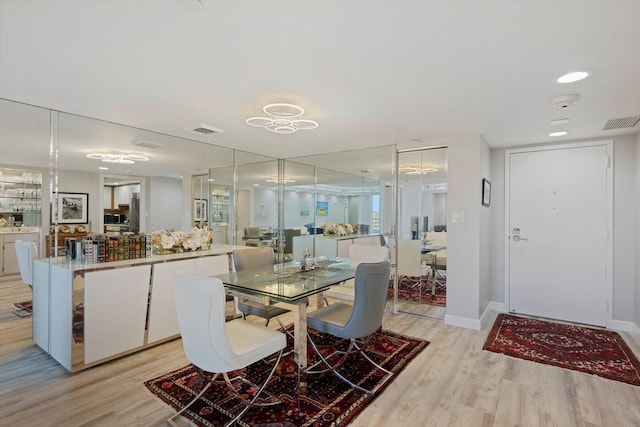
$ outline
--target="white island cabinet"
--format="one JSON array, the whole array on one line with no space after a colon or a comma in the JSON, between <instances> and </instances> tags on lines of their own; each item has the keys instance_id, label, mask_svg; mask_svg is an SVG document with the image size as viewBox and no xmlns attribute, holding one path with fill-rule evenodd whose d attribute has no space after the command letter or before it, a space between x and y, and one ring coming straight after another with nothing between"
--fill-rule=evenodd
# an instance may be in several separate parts
<instances>
[{"instance_id":1,"label":"white island cabinet","mask_svg":"<svg viewBox=\"0 0 640 427\"><path fill-rule=\"evenodd\" d=\"M147 258L96 264L86 264L61 258L36 260L34 267L33 307L33 338L36 343L69 371L74 372L179 337L179 331L172 285L173 275L177 272L202 276L222 274L229 271L229 255L235 248L230 245L213 245L210 250L155 256Z\"/></svg>"}]
</instances>

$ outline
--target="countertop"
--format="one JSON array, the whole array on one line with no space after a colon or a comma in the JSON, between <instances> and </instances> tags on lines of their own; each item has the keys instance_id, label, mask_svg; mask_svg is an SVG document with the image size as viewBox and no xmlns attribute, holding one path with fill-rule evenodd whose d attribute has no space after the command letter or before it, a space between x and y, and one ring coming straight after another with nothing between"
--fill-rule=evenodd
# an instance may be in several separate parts
<instances>
[{"instance_id":1,"label":"countertop","mask_svg":"<svg viewBox=\"0 0 640 427\"><path fill-rule=\"evenodd\" d=\"M15 234L34 233L38 233L40 232L40 228L36 227L0 227L0 234Z\"/></svg>"},{"instance_id":2,"label":"countertop","mask_svg":"<svg viewBox=\"0 0 640 427\"><path fill-rule=\"evenodd\" d=\"M154 255L150 257L117 261L98 263L85 263L81 261L74 260L70 260L65 257L51 258L51 263L57 267L73 271L81 271L120 268L138 265L151 264L186 259L197 258L216 255L229 254L236 249L247 249L247 246L240 246L220 244L213 244L209 250L201 250L162 255ZM49 263L49 257L36 260L38 262Z\"/></svg>"},{"instance_id":3,"label":"countertop","mask_svg":"<svg viewBox=\"0 0 640 427\"><path fill-rule=\"evenodd\" d=\"M362 234L355 233L351 234L344 235L324 234L320 234L314 235L318 238L322 238L334 240L341 240L354 239L370 237L379 237L380 235L379 233L371 234Z\"/></svg>"}]
</instances>

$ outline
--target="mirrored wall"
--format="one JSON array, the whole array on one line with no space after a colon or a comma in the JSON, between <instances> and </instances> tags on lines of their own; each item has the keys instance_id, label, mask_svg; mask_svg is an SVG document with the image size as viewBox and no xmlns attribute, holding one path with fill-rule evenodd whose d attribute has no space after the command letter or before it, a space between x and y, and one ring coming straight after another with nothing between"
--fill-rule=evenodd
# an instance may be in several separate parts
<instances>
[{"instance_id":1,"label":"mirrored wall","mask_svg":"<svg viewBox=\"0 0 640 427\"><path fill-rule=\"evenodd\" d=\"M437 318L444 318L446 306L447 228L447 173L448 165L446 148L436 148L402 152L398 153L398 230L396 271L398 285L395 294L399 311Z\"/></svg>"},{"instance_id":2,"label":"mirrored wall","mask_svg":"<svg viewBox=\"0 0 640 427\"><path fill-rule=\"evenodd\" d=\"M397 271L394 277L393 302L416 314L440 315L424 308L424 295L431 294L438 308L438 287L429 285L435 279L446 282L446 149L396 153L395 145L325 154L283 160L144 130L0 99L1 167L41 174L41 190L37 218L29 220L39 231L40 249L44 255L61 255L66 237L81 237L91 233L151 233L164 229L189 230L193 227L207 227L213 231L215 243L245 246L272 246L279 260L298 260L307 248L314 257L348 257L351 244L389 245Z\"/></svg>"}]
</instances>

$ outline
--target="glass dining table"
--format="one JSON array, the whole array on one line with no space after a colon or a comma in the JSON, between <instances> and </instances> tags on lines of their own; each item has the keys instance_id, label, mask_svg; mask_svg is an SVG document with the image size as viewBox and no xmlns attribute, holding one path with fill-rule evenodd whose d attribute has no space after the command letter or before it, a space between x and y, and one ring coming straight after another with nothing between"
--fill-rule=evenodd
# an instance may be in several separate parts
<instances>
[{"instance_id":1,"label":"glass dining table","mask_svg":"<svg viewBox=\"0 0 640 427\"><path fill-rule=\"evenodd\" d=\"M354 277L356 272L349 264L349 260L344 258L316 259L313 270L300 271L300 264L291 262L237 272L232 272L215 276L221 279L230 294L244 297L255 298L267 304L272 303L285 308L290 309L294 312L294 349L298 366L300 372L304 372L307 367L307 309L309 298L314 295L319 295L318 305L322 307L321 293L332 286Z\"/></svg>"}]
</instances>

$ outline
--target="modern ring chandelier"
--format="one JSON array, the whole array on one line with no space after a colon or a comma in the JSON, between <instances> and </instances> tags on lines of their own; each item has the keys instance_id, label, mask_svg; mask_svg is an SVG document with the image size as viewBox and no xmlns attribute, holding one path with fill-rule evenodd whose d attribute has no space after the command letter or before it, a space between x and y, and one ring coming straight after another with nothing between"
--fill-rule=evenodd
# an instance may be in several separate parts
<instances>
[{"instance_id":1,"label":"modern ring chandelier","mask_svg":"<svg viewBox=\"0 0 640 427\"><path fill-rule=\"evenodd\" d=\"M145 161L149 161L149 158L144 156L139 155L121 154L111 154L95 153L91 153L86 155L87 158L99 160L103 162L111 163L126 164L135 164L136 161L141 162Z\"/></svg>"},{"instance_id":2,"label":"modern ring chandelier","mask_svg":"<svg viewBox=\"0 0 640 427\"><path fill-rule=\"evenodd\" d=\"M409 166L403 166L399 168L399 172L404 173L408 175L425 175L431 173L437 172L439 170L436 168L431 167Z\"/></svg>"},{"instance_id":3,"label":"modern ring chandelier","mask_svg":"<svg viewBox=\"0 0 640 427\"><path fill-rule=\"evenodd\" d=\"M310 130L318 127L318 123L312 120L298 118L304 114L304 109L294 104L280 103L274 103L263 106L263 111L267 117L256 116L247 118L246 123L251 126L256 127L261 127L271 132L281 134L291 134L301 130Z\"/></svg>"}]
</instances>

